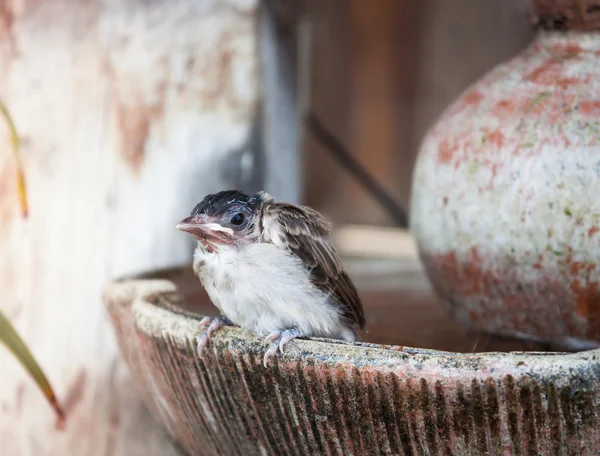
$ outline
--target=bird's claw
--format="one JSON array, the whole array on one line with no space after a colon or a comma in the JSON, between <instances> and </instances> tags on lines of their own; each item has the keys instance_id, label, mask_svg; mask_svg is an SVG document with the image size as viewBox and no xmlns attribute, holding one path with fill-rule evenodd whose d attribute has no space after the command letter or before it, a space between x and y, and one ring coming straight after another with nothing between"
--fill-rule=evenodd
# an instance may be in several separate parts
<instances>
[{"instance_id":1,"label":"bird's claw","mask_svg":"<svg viewBox=\"0 0 600 456\"><path fill-rule=\"evenodd\" d=\"M266 344L264 345L271 344L280 337L281 333L280 331L275 331L271 333L265 338L264 344Z\"/></svg>"},{"instance_id":2,"label":"bird's claw","mask_svg":"<svg viewBox=\"0 0 600 456\"><path fill-rule=\"evenodd\" d=\"M224 326L233 326L233 324L230 320L225 317L205 317L199 322L200 327L208 326L207 330L199 336L197 348L199 353L208 343L213 333L217 330Z\"/></svg>"},{"instance_id":3,"label":"bird's claw","mask_svg":"<svg viewBox=\"0 0 600 456\"><path fill-rule=\"evenodd\" d=\"M299 337L304 337L304 334L300 330L296 329L289 329L282 331L275 331L267 336L265 340L265 344L271 344L265 353L263 360L264 367L267 367L268 361L271 357L275 356L278 350L283 354L284 352L284 347L292 340Z\"/></svg>"}]
</instances>

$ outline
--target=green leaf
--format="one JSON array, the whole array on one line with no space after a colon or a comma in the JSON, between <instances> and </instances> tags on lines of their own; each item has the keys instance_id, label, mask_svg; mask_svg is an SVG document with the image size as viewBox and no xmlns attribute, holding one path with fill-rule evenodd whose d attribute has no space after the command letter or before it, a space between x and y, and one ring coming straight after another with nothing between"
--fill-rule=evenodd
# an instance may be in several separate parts
<instances>
[{"instance_id":1,"label":"green leaf","mask_svg":"<svg viewBox=\"0 0 600 456\"><path fill-rule=\"evenodd\" d=\"M28 372L33 378L38 386L41 390L56 413L58 420L58 427L64 426L65 416L64 411L58 402L53 390L44 373L31 353L27 346L23 341L10 322L0 310L0 341L13 353L20 363Z\"/></svg>"},{"instance_id":2,"label":"green leaf","mask_svg":"<svg viewBox=\"0 0 600 456\"><path fill-rule=\"evenodd\" d=\"M11 139L11 143L17 167L17 175L18 195L21 208L22 216L26 218L28 215L28 205L25 181L25 174L21 163L20 150L20 140L14 123L8 110L2 101L0 101L0 113L4 118L9 128Z\"/></svg>"}]
</instances>

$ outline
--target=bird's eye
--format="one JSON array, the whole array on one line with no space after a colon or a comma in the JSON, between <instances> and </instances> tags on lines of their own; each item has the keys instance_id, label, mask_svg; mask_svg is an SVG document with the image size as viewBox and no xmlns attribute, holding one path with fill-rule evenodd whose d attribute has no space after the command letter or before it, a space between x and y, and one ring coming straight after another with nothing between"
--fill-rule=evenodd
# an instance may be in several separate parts
<instances>
[{"instance_id":1,"label":"bird's eye","mask_svg":"<svg viewBox=\"0 0 600 456\"><path fill-rule=\"evenodd\" d=\"M240 213L237 214L231 218L230 223L233 225L239 226L243 224L245 219L244 215Z\"/></svg>"}]
</instances>

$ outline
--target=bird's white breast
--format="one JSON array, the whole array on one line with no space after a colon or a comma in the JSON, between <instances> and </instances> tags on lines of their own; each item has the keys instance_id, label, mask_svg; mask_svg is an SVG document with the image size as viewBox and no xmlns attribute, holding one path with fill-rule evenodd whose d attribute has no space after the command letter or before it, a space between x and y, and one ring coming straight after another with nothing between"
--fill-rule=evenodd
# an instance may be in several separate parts
<instances>
[{"instance_id":1,"label":"bird's white breast","mask_svg":"<svg viewBox=\"0 0 600 456\"><path fill-rule=\"evenodd\" d=\"M233 323L263 335L273 332L297 327L307 336L337 337L351 340L355 336L341 323L338 307L327 301L329 297L311 284L307 271L296 257L270 243L256 243L239 248L233 247L222 248L219 253L208 253L199 248L195 252L194 267L201 281L212 301Z\"/></svg>"}]
</instances>

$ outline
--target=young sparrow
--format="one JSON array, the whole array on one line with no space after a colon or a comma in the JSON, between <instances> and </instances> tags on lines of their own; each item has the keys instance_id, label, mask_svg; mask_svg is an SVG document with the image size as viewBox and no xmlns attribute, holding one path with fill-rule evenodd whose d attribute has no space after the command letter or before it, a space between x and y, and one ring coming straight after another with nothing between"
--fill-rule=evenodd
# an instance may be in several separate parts
<instances>
[{"instance_id":1,"label":"young sparrow","mask_svg":"<svg viewBox=\"0 0 600 456\"><path fill-rule=\"evenodd\" d=\"M357 341L356 328L364 329L365 321L362 305L356 289L343 267L330 240L330 228L320 214L309 207L278 202L264 191L251 196L235 190L230 190L208 195L193 210L190 217L183 219L176 228L192 234L198 241L193 264L194 270L215 306L220 310L222 316L215 318L206 317L201 324L209 327L199 339L198 350L207 344L213 332L223 326L239 326L266 337L265 342L271 344L264 356L263 365L292 339L313 336Z\"/></svg>"}]
</instances>

